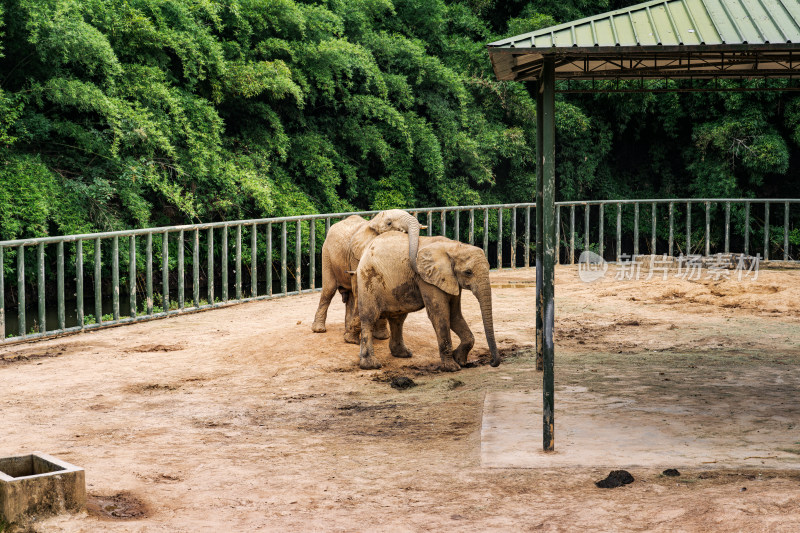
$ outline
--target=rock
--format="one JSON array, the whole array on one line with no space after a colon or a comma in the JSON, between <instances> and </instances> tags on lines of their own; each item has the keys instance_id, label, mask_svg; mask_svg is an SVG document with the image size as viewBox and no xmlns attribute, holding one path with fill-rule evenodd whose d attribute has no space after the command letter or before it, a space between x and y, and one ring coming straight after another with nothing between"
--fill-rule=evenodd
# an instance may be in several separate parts
<instances>
[{"instance_id":1,"label":"rock","mask_svg":"<svg viewBox=\"0 0 800 533\"><path fill-rule=\"evenodd\" d=\"M662 475L671 477L675 477L680 476L679 470L675 469L667 469L662 472Z\"/></svg>"}]
</instances>

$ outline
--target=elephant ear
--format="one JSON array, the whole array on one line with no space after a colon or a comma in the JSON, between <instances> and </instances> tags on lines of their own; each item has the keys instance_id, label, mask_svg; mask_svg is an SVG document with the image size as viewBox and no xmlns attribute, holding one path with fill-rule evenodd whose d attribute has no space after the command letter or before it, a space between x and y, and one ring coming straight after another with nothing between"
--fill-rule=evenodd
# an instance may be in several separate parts
<instances>
[{"instance_id":1,"label":"elephant ear","mask_svg":"<svg viewBox=\"0 0 800 533\"><path fill-rule=\"evenodd\" d=\"M423 247L418 253L417 258L417 265L418 273L423 281L427 282L452 295L458 295L460 292L460 288L452 267L452 262L446 246L439 243Z\"/></svg>"}]
</instances>

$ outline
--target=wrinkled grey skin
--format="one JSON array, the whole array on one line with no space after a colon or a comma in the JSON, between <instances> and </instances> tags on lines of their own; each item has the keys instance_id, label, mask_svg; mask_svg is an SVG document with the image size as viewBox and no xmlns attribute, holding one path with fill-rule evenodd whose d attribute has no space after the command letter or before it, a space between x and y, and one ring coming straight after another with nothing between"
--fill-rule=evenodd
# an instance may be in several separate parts
<instances>
[{"instance_id":1,"label":"wrinkled grey skin","mask_svg":"<svg viewBox=\"0 0 800 533\"><path fill-rule=\"evenodd\" d=\"M494 336L489 266L482 249L445 238L421 237L417 259L417 273L412 268L407 253L407 243L404 236L393 233L386 233L374 239L364 252L356 272L358 307L362 329L359 367L363 369L375 369L381 366L374 356L372 327L381 319L388 319L391 331L390 352L395 357L412 357L411 351L404 344L402 330L407 314L425 307L437 336L442 370L456 371L466 364L468 354L474 344L474 337L462 315L461 306L461 289L470 289L479 301L487 342L492 356L491 366L496 366L500 363ZM452 349L450 329L460 338L460 345Z\"/></svg>"},{"instance_id":2,"label":"wrinkled grey skin","mask_svg":"<svg viewBox=\"0 0 800 533\"><path fill-rule=\"evenodd\" d=\"M407 254L416 253L418 248L420 224L414 216L404 210L387 210L376 214L369 222L360 216L354 215L331 226L322 248L322 294L312 327L313 332L326 332L325 324L329 305L337 290L341 293L346 309L344 338L346 342L358 344L360 335L360 324L358 318L356 299L352 297L352 287L349 271L354 271L364 250L378 235L388 232L407 232L408 236L398 234L406 244ZM386 322L382 321L373 335L378 339L385 339L389 337Z\"/></svg>"}]
</instances>

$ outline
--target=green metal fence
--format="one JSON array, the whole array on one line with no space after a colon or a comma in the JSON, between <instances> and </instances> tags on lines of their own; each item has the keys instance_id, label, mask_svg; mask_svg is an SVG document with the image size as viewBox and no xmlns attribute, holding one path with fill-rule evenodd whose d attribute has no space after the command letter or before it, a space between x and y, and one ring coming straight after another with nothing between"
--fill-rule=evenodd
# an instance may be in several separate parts
<instances>
[{"instance_id":1,"label":"green metal fence","mask_svg":"<svg viewBox=\"0 0 800 533\"><path fill-rule=\"evenodd\" d=\"M320 286L321 245L331 224L353 214L370 215L372 211L248 220L7 241L0 242L0 344L16 342L129 323L246 302L311 292ZM676 199L563 202L557 203L557 261L574 264L578 250L592 250L613 261L623 254L704 254L735 251L750 255L761 238L763 259L796 260L800 242L800 199ZM535 203L521 203L416 209L411 211L428 225L427 235L442 235L482 247L494 269L529 267L535 262L531 237ZM783 225L783 231L771 229Z\"/></svg>"}]
</instances>

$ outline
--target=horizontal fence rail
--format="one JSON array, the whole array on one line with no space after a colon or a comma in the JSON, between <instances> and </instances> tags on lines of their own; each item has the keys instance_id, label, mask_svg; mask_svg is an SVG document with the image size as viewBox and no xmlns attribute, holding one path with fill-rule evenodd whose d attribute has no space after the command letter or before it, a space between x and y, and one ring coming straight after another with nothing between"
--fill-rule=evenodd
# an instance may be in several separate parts
<instances>
[{"instance_id":1,"label":"horizontal fence rail","mask_svg":"<svg viewBox=\"0 0 800 533\"><path fill-rule=\"evenodd\" d=\"M366 211L246 220L5 241L0 241L0 343L10 343L135 322L247 302L316 291L321 285L321 246L332 224L353 215L370 216L378 211ZM556 203L557 263L575 263L580 252L588 249L611 261L643 254L690 255L735 252L761 256L763 260L797 261L800 247L800 199L647 199L570 202ZM408 210L428 226L426 235L442 235L482 248L493 269L533 267L535 259L535 203L520 203L427 208Z\"/></svg>"}]
</instances>

